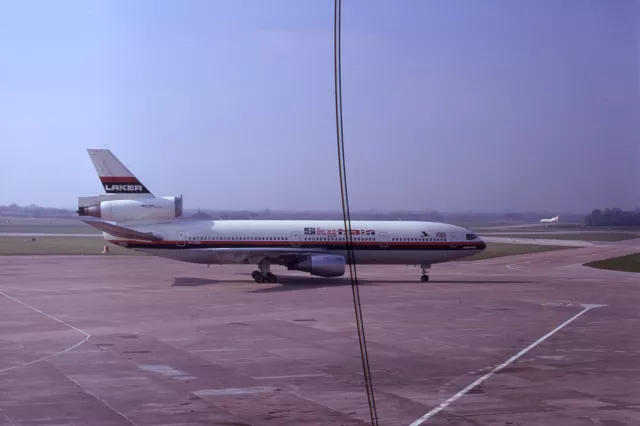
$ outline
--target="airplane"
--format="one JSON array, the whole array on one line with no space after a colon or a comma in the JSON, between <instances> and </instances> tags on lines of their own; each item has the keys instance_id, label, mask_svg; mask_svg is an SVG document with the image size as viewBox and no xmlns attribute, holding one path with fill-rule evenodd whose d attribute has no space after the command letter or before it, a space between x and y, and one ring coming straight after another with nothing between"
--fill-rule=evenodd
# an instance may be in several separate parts
<instances>
[{"instance_id":1,"label":"airplane","mask_svg":"<svg viewBox=\"0 0 640 426\"><path fill-rule=\"evenodd\" d=\"M556 217L548 219L542 219L541 218L540 223L555 223L559 221L559 216L556 216Z\"/></svg>"},{"instance_id":2,"label":"airplane","mask_svg":"<svg viewBox=\"0 0 640 426\"><path fill-rule=\"evenodd\" d=\"M351 221L349 227L345 227L345 221L335 220L190 220L183 217L183 197L157 197L129 171L109 149L89 149L88 151L106 194L79 198L78 214L83 222L102 231L105 240L115 245L169 259L198 264L254 264L259 268L250 274L256 283L276 283L279 278L270 269L272 264L322 277L343 277L348 263L384 265L420 265L422 269L421 282L428 282L427 270L433 265L466 258L485 250L487 244L470 230L446 223L411 221ZM350 259L347 248L347 237L350 233L354 256Z\"/></svg>"}]
</instances>

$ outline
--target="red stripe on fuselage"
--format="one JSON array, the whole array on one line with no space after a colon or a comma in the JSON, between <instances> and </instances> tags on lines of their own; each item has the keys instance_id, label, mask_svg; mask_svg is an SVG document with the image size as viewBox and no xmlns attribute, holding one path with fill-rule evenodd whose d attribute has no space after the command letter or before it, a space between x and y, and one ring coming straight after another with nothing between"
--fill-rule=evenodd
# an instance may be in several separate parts
<instances>
[{"instance_id":1,"label":"red stripe on fuselage","mask_svg":"<svg viewBox=\"0 0 640 426\"><path fill-rule=\"evenodd\" d=\"M237 245L257 247L266 247L279 246L287 248L296 247L317 247L342 245L346 248L344 241L245 241L241 240L235 241L208 241L147 241L125 240L107 240L115 244L134 244L140 246L144 245L151 247L174 245L202 246L207 247L232 247ZM417 242L389 242L383 247L379 241L353 241L353 247L364 246L379 246L382 250L386 247L431 247L435 246L442 247L470 247L481 248L486 246L485 243L477 242Z\"/></svg>"}]
</instances>

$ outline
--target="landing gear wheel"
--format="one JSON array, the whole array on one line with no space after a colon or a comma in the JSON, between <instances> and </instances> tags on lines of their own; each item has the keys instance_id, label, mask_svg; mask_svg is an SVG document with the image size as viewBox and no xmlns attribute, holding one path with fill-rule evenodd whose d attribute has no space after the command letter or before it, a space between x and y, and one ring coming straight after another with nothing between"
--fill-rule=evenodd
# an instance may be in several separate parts
<instances>
[{"instance_id":1,"label":"landing gear wheel","mask_svg":"<svg viewBox=\"0 0 640 426\"><path fill-rule=\"evenodd\" d=\"M271 283L277 283L278 281L277 276L270 272L270 264L268 259L262 259L258 265L259 270L253 270L252 275L253 279L258 283L262 283L266 282Z\"/></svg>"},{"instance_id":2,"label":"landing gear wheel","mask_svg":"<svg viewBox=\"0 0 640 426\"><path fill-rule=\"evenodd\" d=\"M427 282L429 281L429 277L427 273L427 271L430 267L430 265L428 264L422 264L421 266L422 272L421 281L423 282Z\"/></svg>"},{"instance_id":3,"label":"landing gear wheel","mask_svg":"<svg viewBox=\"0 0 640 426\"><path fill-rule=\"evenodd\" d=\"M266 278L267 282L272 283L277 283L278 281L278 277L275 275L271 273L268 273L266 276Z\"/></svg>"}]
</instances>

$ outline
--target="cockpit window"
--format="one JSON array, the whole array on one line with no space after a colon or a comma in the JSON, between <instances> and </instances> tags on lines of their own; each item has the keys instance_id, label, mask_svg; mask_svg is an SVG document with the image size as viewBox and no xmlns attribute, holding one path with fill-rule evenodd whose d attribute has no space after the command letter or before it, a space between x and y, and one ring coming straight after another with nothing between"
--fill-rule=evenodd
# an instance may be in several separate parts
<instances>
[{"instance_id":1,"label":"cockpit window","mask_svg":"<svg viewBox=\"0 0 640 426\"><path fill-rule=\"evenodd\" d=\"M473 240L477 239L477 236L475 234L471 233L472 234L466 234L466 240Z\"/></svg>"}]
</instances>

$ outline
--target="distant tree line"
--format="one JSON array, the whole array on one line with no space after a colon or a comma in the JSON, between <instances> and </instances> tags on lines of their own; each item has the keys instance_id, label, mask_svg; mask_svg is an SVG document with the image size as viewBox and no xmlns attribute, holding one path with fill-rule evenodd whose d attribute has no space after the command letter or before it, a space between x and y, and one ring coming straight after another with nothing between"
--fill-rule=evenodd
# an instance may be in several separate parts
<instances>
[{"instance_id":1,"label":"distant tree line","mask_svg":"<svg viewBox=\"0 0 640 426\"><path fill-rule=\"evenodd\" d=\"M607 209L603 210L599 209L594 209L585 219L585 225L593 227L613 227L640 226L640 208L634 209L636 210L627 211L617 208Z\"/></svg>"},{"instance_id":2,"label":"distant tree line","mask_svg":"<svg viewBox=\"0 0 640 426\"><path fill-rule=\"evenodd\" d=\"M0 216L29 217L70 217L74 215L74 212L68 209L52 208L43 207L32 204L25 206L21 206L14 203L8 206L2 205L0 207Z\"/></svg>"},{"instance_id":3,"label":"distant tree line","mask_svg":"<svg viewBox=\"0 0 640 426\"><path fill-rule=\"evenodd\" d=\"M195 211L185 210L185 217L190 218L198 218L202 219L211 218L218 220L236 220L241 219L264 220L268 219L275 220L343 220L343 215L341 211L272 211L268 209L257 211L247 211L241 210L237 211L221 210L199 210ZM418 212L409 212L403 211L391 212L361 211L351 213L351 220L382 220L399 221L397 220L410 221L414 220L423 221L436 221L440 222L444 221L443 215L436 211Z\"/></svg>"}]
</instances>

